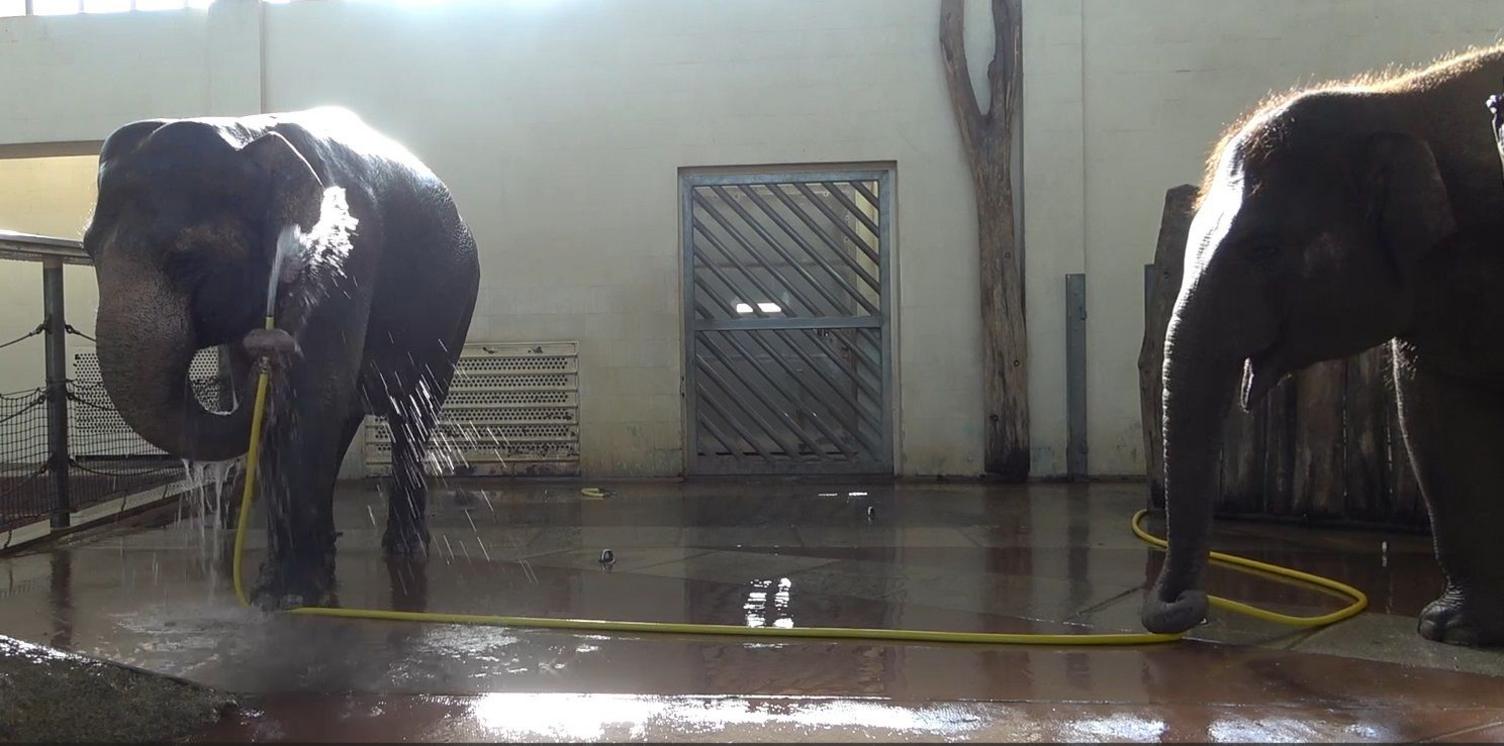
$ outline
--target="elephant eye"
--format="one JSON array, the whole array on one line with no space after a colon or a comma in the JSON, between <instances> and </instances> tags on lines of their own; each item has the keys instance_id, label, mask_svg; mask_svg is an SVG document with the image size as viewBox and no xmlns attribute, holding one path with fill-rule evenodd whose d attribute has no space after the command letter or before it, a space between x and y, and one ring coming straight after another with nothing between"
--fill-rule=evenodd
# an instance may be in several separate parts
<instances>
[{"instance_id":1,"label":"elephant eye","mask_svg":"<svg viewBox=\"0 0 1504 746\"><path fill-rule=\"evenodd\" d=\"M1245 249L1246 256L1255 263L1264 264L1272 263L1278 255L1278 245L1275 241L1266 239L1260 239L1248 242Z\"/></svg>"}]
</instances>

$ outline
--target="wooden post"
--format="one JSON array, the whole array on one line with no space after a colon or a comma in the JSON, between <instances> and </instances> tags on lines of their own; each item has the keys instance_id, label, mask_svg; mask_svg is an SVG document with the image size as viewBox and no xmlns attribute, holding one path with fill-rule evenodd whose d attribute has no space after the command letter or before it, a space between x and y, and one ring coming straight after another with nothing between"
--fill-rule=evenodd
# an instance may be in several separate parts
<instances>
[{"instance_id":1,"label":"wooden post","mask_svg":"<svg viewBox=\"0 0 1504 746\"><path fill-rule=\"evenodd\" d=\"M1387 346L1380 346L1368 350L1346 361L1345 423L1346 437L1344 450L1346 486L1345 515L1371 521L1385 521L1391 514L1392 501L1386 473L1389 455L1389 419L1386 411L1394 406L1385 374L1388 361L1385 351Z\"/></svg>"},{"instance_id":2,"label":"wooden post","mask_svg":"<svg viewBox=\"0 0 1504 746\"><path fill-rule=\"evenodd\" d=\"M1421 527L1429 526L1429 519L1411 463L1402 428L1398 421L1393 366L1394 362L1392 348L1387 345L1383 349L1383 373L1385 377L1385 390L1388 397L1386 412L1389 432L1388 497L1391 507L1386 522Z\"/></svg>"},{"instance_id":3,"label":"wooden post","mask_svg":"<svg viewBox=\"0 0 1504 746\"><path fill-rule=\"evenodd\" d=\"M1145 330L1138 363L1144 448L1152 507L1161 507L1163 498L1162 383L1164 345L1168 322L1180 287L1184 254L1197 189L1191 185L1180 185L1166 192L1153 264L1146 268Z\"/></svg>"},{"instance_id":4,"label":"wooden post","mask_svg":"<svg viewBox=\"0 0 1504 746\"><path fill-rule=\"evenodd\" d=\"M1294 430L1297 424L1296 405L1296 388L1291 377L1287 377L1267 393L1264 404L1265 424L1265 469L1263 501L1256 512L1267 515L1288 516L1293 515L1296 454Z\"/></svg>"},{"instance_id":5,"label":"wooden post","mask_svg":"<svg viewBox=\"0 0 1504 746\"><path fill-rule=\"evenodd\" d=\"M1316 363L1292 375L1296 390L1294 483L1292 487L1293 515L1304 518L1339 518L1343 516L1346 501L1344 471L1344 399L1347 359L1338 359Z\"/></svg>"},{"instance_id":6,"label":"wooden post","mask_svg":"<svg viewBox=\"0 0 1504 746\"><path fill-rule=\"evenodd\" d=\"M940 31L942 57L950 98L973 178L978 219L983 353L985 432L984 470L1009 481L1023 481L1030 472L1029 414L1027 392L1027 335L1024 316L1023 257L1016 242L1011 167L1012 128L1021 81L1021 40L1020 0L991 0L996 47L988 69L990 100L986 113L981 110L972 86L964 51L963 0L942 0Z\"/></svg>"},{"instance_id":7,"label":"wooden post","mask_svg":"<svg viewBox=\"0 0 1504 746\"><path fill-rule=\"evenodd\" d=\"M1220 457L1220 487L1216 499L1215 510L1224 514L1258 513L1264 502L1265 484L1265 454L1267 415L1267 405L1261 402L1248 412L1242 411L1240 402L1235 402L1230 408L1223 427L1223 445Z\"/></svg>"}]
</instances>

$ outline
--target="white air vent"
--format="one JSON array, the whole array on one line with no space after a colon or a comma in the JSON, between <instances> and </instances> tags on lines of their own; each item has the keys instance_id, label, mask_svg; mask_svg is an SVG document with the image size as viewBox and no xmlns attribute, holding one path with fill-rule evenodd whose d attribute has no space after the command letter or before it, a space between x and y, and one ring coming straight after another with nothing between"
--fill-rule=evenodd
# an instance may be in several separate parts
<instances>
[{"instance_id":1,"label":"white air vent","mask_svg":"<svg viewBox=\"0 0 1504 746\"><path fill-rule=\"evenodd\" d=\"M429 450L427 472L447 476L490 475L537 475L570 476L579 474L578 367L577 342L469 344L464 349ZM365 457L368 474L387 475L391 474L392 436L384 419L368 418Z\"/></svg>"},{"instance_id":2,"label":"white air vent","mask_svg":"<svg viewBox=\"0 0 1504 746\"><path fill-rule=\"evenodd\" d=\"M148 456L162 457L165 453L143 441L122 419L103 386L96 352L74 353L74 373L70 390L76 400L69 406L70 452L77 458ZM195 394L201 403L212 411L225 410L219 401L221 389L219 359L215 348L198 351L190 365L189 376Z\"/></svg>"}]
</instances>

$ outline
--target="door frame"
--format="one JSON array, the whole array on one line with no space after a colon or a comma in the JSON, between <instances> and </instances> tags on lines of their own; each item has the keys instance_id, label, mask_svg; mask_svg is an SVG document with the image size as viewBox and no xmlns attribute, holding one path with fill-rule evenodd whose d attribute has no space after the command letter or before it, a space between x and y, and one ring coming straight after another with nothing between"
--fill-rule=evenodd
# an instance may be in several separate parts
<instances>
[{"instance_id":1,"label":"door frame","mask_svg":"<svg viewBox=\"0 0 1504 746\"><path fill-rule=\"evenodd\" d=\"M898 473L897 320L895 237L896 165L891 163L845 165L681 168L678 173L681 342L681 376L683 472L689 476L738 475L789 476L831 474L858 476L892 476ZM693 191L696 187L855 180L878 182L878 210L879 302L881 373L880 419L882 452L873 470L854 469L841 463L811 463L786 471L750 468L743 464L708 464L697 457L697 404L695 346L693 219ZM828 326L835 328L842 326L838 321Z\"/></svg>"}]
</instances>

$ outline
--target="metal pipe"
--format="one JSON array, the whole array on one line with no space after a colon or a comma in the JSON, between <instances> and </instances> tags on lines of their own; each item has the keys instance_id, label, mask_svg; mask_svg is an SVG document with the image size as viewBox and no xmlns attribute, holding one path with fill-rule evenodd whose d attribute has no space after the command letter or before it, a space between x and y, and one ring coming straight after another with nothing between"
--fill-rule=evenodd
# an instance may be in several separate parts
<instances>
[{"instance_id":1,"label":"metal pipe","mask_svg":"<svg viewBox=\"0 0 1504 746\"><path fill-rule=\"evenodd\" d=\"M47 259L43 266L46 384L48 407L48 435L49 453L48 470L55 495L51 523L54 530L70 526L71 506L69 492L68 417L66 351L66 327L64 309L63 266L59 259Z\"/></svg>"},{"instance_id":2,"label":"metal pipe","mask_svg":"<svg viewBox=\"0 0 1504 746\"><path fill-rule=\"evenodd\" d=\"M1066 274L1067 406L1067 473L1071 480L1085 479L1088 474L1088 442L1086 388L1086 279L1084 273Z\"/></svg>"},{"instance_id":3,"label":"metal pipe","mask_svg":"<svg viewBox=\"0 0 1504 746\"><path fill-rule=\"evenodd\" d=\"M80 240L23 233L0 229L0 259L24 261L45 261L51 259L59 259L62 263L87 265L92 263L92 258L82 249Z\"/></svg>"}]
</instances>

